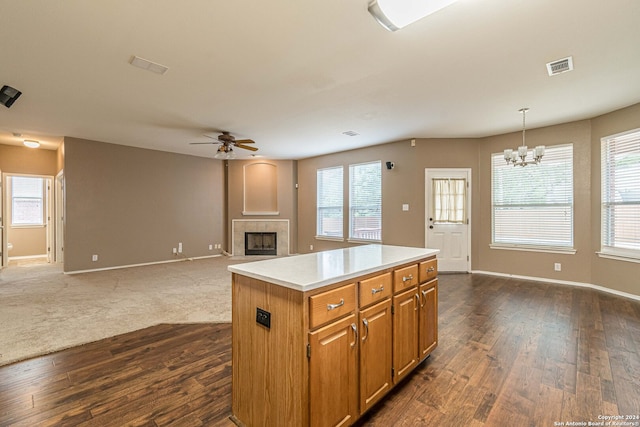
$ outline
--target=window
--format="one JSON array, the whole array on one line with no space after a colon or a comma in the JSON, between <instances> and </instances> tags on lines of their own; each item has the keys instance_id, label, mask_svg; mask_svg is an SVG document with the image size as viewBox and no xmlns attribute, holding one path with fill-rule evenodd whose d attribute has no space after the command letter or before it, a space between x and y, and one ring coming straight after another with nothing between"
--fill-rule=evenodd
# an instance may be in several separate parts
<instances>
[{"instance_id":1,"label":"window","mask_svg":"<svg viewBox=\"0 0 640 427\"><path fill-rule=\"evenodd\" d=\"M506 164L502 153L492 155L492 247L523 247L528 249L573 250L573 144L548 147L541 163L523 167Z\"/></svg>"},{"instance_id":2,"label":"window","mask_svg":"<svg viewBox=\"0 0 640 427\"><path fill-rule=\"evenodd\" d=\"M630 132L601 139L601 185L602 211L601 220L602 246L601 250L603 254L609 254L640 259L640 129Z\"/></svg>"},{"instance_id":3,"label":"window","mask_svg":"<svg viewBox=\"0 0 640 427\"><path fill-rule=\"evenodd\" d=\"M324 237L343 238L343 166L335 167L317 170L317 229L316 233L318 237Z\"/></svg>"},{"instance_id":4,"label":"window","mask_svg":"<svg viewBox=\"0 0 640 427\"><path fill-rule=\"evenodd\" d=\"M459 223L466 223L466 211L465 207L466 201L466 178L432 178L432 194L433 199L432 204L433 208L432 217L434 223Z\"/></svg>"},{"instance_id":5,"label":"window","mask_svg":"<svg viewBox=\"0 0 640 427\"><path fill-rule=\"evenodd\" d=\"M349 166L349 181L350 201L349 224L349 239L362 240L381 241L381 209L382 205L381 188L382 181L381 168L381 162L376 162L352 165Z\"/></svg>"},{"instance_id":6,"label":"window","mask_svg":"<svg viewBox=\"0 0 640 427\"><path fill-rule=\"evenodd\" d=\"M12 192L12 204L11 221L13 226L40 226L44 225L44 215L43 188L44 182L43 178L31 177L21 177L15 176L11 178Z\"/></svg>"}]
</instances>

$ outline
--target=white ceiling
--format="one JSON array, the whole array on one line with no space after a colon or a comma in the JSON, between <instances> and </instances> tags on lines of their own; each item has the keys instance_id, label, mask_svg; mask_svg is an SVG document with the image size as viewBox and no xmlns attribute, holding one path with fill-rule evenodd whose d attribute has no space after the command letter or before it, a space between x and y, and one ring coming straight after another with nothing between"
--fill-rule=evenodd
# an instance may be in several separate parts
<instances>
[{"instance_id":1,"label":"white ceiling","mask_svg":"<svg viewBox=\"0 0 640 427\"><path fill-rule=\"evenodd\" d=\"M529 107L527 129L588 118L640 102L640 0L462 0L397 32L387 32L367 13L367 0L253 0L91 0L0 0L0 85L7 84L24 92L10 109L0 106L0 144L20 143L25 138L41 140L50 148L67 136L208 157L214 156L216 146L188 144L208 140L201 135L228 129L238 138L253 138L265 157L295 159L410 138L449 137L482 137L521 129L520 107ZM129 65L133 54L170 67L166 75L158 75ZM549 78L545 63L572 55L576 70ZM345 131L356 131L359 136L344 136Z\"/></svg>"}]
</instances>

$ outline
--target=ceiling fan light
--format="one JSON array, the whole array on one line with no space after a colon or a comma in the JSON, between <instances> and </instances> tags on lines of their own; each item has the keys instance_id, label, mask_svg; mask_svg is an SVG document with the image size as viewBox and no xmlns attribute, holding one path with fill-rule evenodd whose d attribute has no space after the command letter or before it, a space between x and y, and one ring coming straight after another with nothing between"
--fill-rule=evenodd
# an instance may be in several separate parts
<instances>
[{"instance_id":1,"label":"ceiling fan light","mask_svg":"<svg viewBox=\"0 0 640 427\"><path fill-rule=\"evenodd\" d=\"M390 31L396 31L453 3L458 0L373 0L369 3L368 10L377 21L385 28Z\"/></svg>"}]
</instances>

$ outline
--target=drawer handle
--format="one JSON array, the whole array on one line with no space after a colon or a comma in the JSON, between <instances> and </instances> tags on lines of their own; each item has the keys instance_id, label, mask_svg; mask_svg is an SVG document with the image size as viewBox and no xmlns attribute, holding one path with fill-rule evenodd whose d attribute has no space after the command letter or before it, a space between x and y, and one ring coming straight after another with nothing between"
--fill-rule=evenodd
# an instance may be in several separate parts
<instances>
[{"instance_id":1,"label":"drawer handle","mask_svg":"<svg viewBox=\"0 0 640 427\"><path fill-rule=\"evenodd\" d=\"M402 281L404 282L413 280L413 275L411 274L408 276L403 276Z\"/></svg>"},{"instance_id":2,"label":"drawer handle","mask_svg":"<svg viewBox=\"0 0 640 427\"><path fill-rule=\"evenodd\" d=\"M421 306L419 294L417 293L415 294L414 294L416 301L416 302L415 306L414 311L417 311L420 306Z\"/></svg>"},{"instance_id":3,"label":"drawer handle","mask_svg":"<svg viewBox=\"0 0 640 427\"><path fill-rule=\"evenodd\" d=\"M339 303L335 304L328 304L327 306L327 310L330 311L335 309L344 305L344 299L341 299Z\"/></svg>"},{"instance_id":4,"label":"drawer handle","mask_svg":"<svg viewBox=\"0 0 640 427\"><path fill-rule=\"evenodd\" d=\"M372 288L372 295L374 295L376 294L384 291L384 286L382 285L380 285L380 287L376 289L377 288Z\"/></svg>"},{"instance_id":5,"label":"drawer handle","mask_svg":"<svg viewBox=\"0 0 640 427\"><path fill-rule=\"evenodd\" d=\"M427 272L431 272L435 271L435 268L432 266L428 268L427 271Z\"/></svg>"}]
</instances>

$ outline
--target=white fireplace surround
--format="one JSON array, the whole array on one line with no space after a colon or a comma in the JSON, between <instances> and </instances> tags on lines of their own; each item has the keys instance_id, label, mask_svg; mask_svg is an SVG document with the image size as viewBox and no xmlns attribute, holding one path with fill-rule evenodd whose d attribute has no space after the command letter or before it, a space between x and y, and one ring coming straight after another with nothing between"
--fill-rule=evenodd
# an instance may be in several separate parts
<instances>
[{"instance_id":1,"label":"white fireplace surround","mask_svg":"<svg viewBox=\"0 0 640 427\"><path fill-rule=\"evenodd\" d=\"M277 232L277 256L286 256L290 255L289 250L289 219L259 220L254 220L234 219L232 222L232 256L245 256L245 232Z\"/></svg>"}]
</instances>

